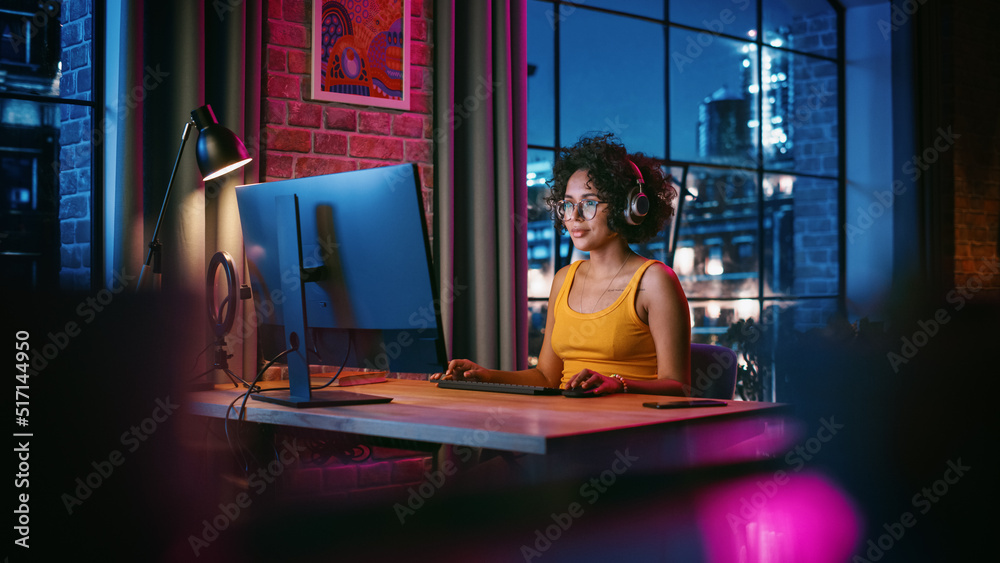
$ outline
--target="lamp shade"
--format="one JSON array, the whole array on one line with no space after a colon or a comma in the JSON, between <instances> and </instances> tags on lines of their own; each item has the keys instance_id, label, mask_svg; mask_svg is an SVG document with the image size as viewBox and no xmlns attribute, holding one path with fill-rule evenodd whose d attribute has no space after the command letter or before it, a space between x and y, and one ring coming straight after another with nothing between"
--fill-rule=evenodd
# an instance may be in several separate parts
<instances>
[{"instance_id":1,"label":"lamp shade","mask_svg":"<svg viewBox=\"0 0 1000 563\"><path fill-rule=\"evenodd\" d=\"M196 149L196 155L199 168L205 182L243 166L252 160L243 142L230 130L220 125L210 105L207 104L192 111L191 115L199 131L199 136Z\"/></svg>"}]
</instances>

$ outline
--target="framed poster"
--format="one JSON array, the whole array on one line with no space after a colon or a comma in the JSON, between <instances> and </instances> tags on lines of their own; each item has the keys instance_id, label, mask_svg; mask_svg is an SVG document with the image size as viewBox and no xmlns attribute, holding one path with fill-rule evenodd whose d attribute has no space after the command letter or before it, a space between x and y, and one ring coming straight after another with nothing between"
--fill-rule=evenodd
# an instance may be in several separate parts
<instances>
[{"instance_id":1,"label":"framed poster","mask_svg":"<svg viewBox=\"0 0 1000 563\"><path fill-rule=\"evenodd\" d=\"M409 31L410 6L408 0L314 0L312 23L312 99L408 110L410 101L409 88Z\"/></svg>"}]
</instances>

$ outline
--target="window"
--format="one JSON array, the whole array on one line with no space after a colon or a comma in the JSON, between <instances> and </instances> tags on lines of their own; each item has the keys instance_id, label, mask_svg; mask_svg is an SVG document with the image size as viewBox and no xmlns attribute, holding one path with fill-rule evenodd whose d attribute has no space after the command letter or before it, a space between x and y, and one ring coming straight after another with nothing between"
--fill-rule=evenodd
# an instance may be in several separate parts
<instances>
[{"instance_id":1,"label":"window","mask_svg":"<svg viewBox=\"0 0 1000 563\"><path fill-rule=\"evenodd\" d=\"M844 192L840 109L842 64L839 13L828 0L700 0L593 1L568 4L559 0L529 0L528 183L531 225L529 237L529 315L532 320L532 356L537 356L545 320L546 300L554 272L574 259L570 242L553 229L543 202L556 148L576 141L582 133L614 131L629 149L660 158L681 192L679 217L654 240L635 248L643 255L668 262L678 274L691 304L694 342L717 342L734 321L751 318L771 325L774 334L823 326L831 314L843 308L842 236L837 226ZM765 381L765 397L775 398L775 380Z\"/></svg>"},{"instance_id":2,"label":"window","mask_svg":"<svg viewBox=\"0 0 1000 563\"><path fill-rule=\"evenodd\" d=\"M100 29L102 3L85 0L7 0L0 9L0 163L4 180L0 187L0 282L4 287L85 290L92 285L91 270L95 265L92 233L99 233L101 217L94 205L100 178L100 135L94 135L99 120L101 79L95 61L101 60Z\"/></svg>"}]
</instances>

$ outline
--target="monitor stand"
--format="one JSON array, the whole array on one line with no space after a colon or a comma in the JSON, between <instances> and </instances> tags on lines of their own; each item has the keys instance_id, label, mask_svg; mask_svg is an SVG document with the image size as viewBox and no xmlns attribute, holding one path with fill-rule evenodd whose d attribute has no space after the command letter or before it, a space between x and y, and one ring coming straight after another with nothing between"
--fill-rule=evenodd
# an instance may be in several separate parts
<instances>
[{"instance_id":1,"label":"monitor stand","mask_svg":"<svg viewBox=\"0 0 1000 563\"><path fill-rule=\"evenodd\" d=\"M267 392L250 394L252 399L297 408L307 408L385 403L391 402L392 398L376 396L338 390L311 390L305 339L307 322L304 284L312 273L302 267L302 249L298 197L293 194L275 197L276 209L278 256L281 272L299 272L296 278L297 288L293 286L289 292L292 296L283 307L283 316L286 350L290 350L286 356L289 378L289 390L271 393Z\"/></svg>"}]
</instances>

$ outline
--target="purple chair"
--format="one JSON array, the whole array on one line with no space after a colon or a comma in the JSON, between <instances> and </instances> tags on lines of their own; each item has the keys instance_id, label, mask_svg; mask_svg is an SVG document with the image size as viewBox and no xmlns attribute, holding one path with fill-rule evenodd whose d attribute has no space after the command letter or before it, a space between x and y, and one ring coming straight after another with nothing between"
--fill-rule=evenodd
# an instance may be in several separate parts
<instances>
[{"instance_id":1,"label":"purple chair","mask_svg":"<svg viewBox=\"0 0 1000 563\"><path fill-rule=\"evenodd\" d=\"M692 397L730 400L734 399L738 365L736 352L729 348L723 346L697 343L691 343L691 385L688 394Z\"/></svg>"}]
</instances>

